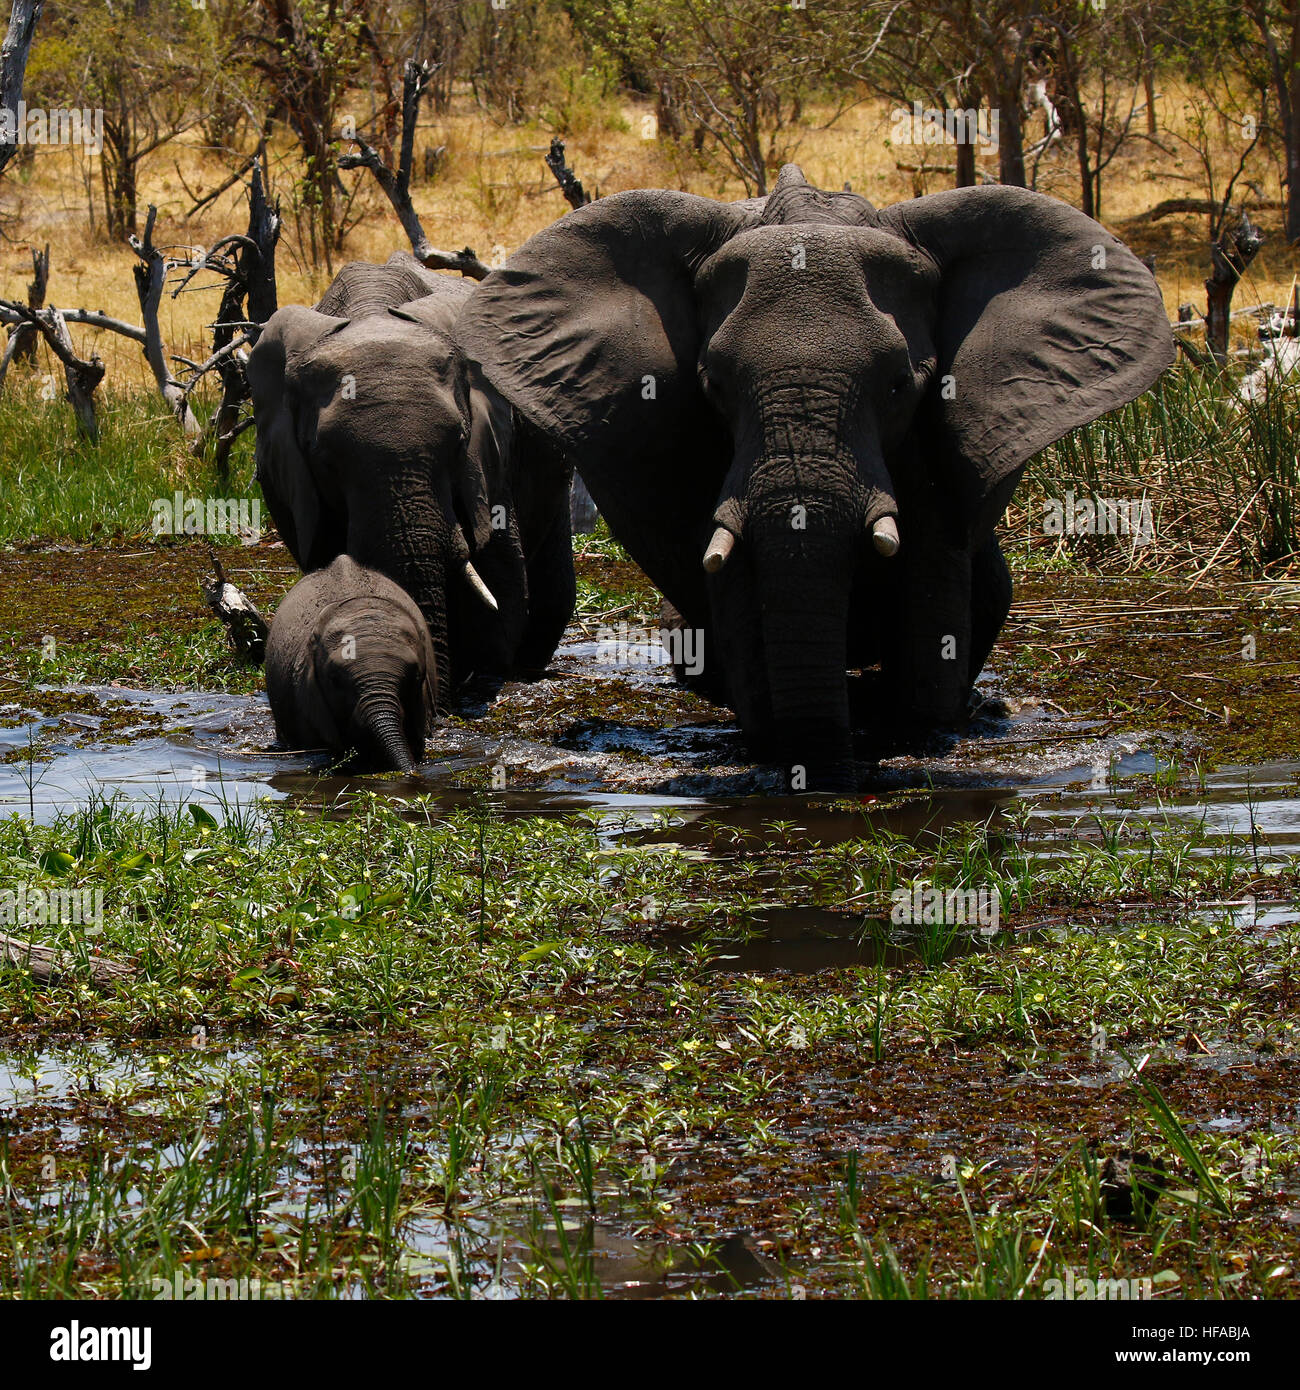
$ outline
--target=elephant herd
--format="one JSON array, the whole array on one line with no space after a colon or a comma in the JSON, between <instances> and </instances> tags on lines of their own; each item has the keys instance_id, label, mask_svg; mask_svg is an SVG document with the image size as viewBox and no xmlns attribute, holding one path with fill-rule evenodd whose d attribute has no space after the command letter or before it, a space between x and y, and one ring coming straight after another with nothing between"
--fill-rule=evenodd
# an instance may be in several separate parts
<instances>
[{"instance_id":1,"label":"elephant herd","mask_svg":"<svg viewBox=\"0 0 1300 1390\"><path fill-rule=\"evenodd\" d=\"M1030 457L1065 433L1142 394L1173 360L1173 342L1160 293L1148 269L1092 219L1049 197L1011 187L960 188L878 210L860 195L819 191L791 164L766 198L730 203L659 189L614 194L564 216L478 285L425 270L411 255L344 267L316 308L285 307L268 322L249 361L259 482L277 528L305 575L279 608L267 646L267 688L280 737L294 747L325 746L374 768L414 768L435 712L472 673L533 677L544 671L573 611L575 586L568 515L569 480L576 466L613 533L658 588L704 658L690 684L733 709L755 756L781 764L791 788L848 791L855 786L849 672L877 668L878 718L893 728L956 724L1009 610L1012 584L994 530Z\"/></svg>"}]
</instances>

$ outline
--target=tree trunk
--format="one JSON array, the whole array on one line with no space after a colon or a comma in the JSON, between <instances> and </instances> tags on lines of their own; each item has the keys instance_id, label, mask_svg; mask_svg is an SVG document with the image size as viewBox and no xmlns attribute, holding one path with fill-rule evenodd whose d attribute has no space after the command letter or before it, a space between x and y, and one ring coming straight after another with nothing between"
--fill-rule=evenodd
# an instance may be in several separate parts
<instances>
[{"instance_id":1,"label":"tree trunk","mask_svg":"<svg viewBox=\"0 0 1300 1390\"><path fill-rule=\"evenodd\" d=\"M999 143L999 176L1001 184L1021 187L1027 186L1023 146L1023 130L1020 99L1020 64L1016 63L1013 75L1009 73L1000 88Z\"/></svg>"},{"instance_id":2,"label":"tree trunk","mask_svg":"<svg viewBox=\"0 0 1300 1390\"><path fill-rule=\"evenodd\" d=\"M49 245L47 242L42 253L34 247L30 248L33 264L33 281L29 282L27 304L29 309L38 310L44 306L49 274ZM14 350L14 356L24 361L27 366L34 369L37 364L37 330L29 324L20 324L11 329L11 334L19 339Z\"/></svg>"},{"instance_id":3,"label":"tree trunk","mask_svg":"<svg viewBox=\"0 0 1300 1390\"><path fill-rule=\"evenodd\" d=\"M43 8L43 0L13 0L10 21L6 35L0 47L0 113L10 113L9 119L16 123L18 107L22 97L25 70L37 23ZM18 150L18 131L12 131L13 139L0 138L0 172ZM0 114L0 123L5 117Z\"/></svg>"},{"instance_id":4,"label":"tree trunk","mask_svg":"<svg viewBox=\"0 0 1300 1390\"><path fill-rule=\"evenodd\" d=\"M976 166L976 147L973 141L965 141L958 144L956 150L955 186L959 188L975 186L977 181Z\"/></svg>"},{"instance_id":5,"label":"tree trunk","mask_svg":"<svg viewBox=\"0 0 1300 1390\"><path fill-rule=\"evenodd\" d=\"M1243 212L1238 228L1224 232L1211 244L1212 274L1205 282L1207 297L1206 332L1207 347L1216 363L1221 366L1227 361L1232 298L1237 284L1263 243L1263 236Z\"/></svg>"}]
</instances>

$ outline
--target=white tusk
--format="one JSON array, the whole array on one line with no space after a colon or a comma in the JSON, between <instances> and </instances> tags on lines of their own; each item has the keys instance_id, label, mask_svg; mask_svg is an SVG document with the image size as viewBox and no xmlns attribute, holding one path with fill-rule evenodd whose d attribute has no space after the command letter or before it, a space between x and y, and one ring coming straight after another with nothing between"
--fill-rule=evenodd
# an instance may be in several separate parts
<instances>
[{"instance_id":1,"label":"white tusk","mask_svg":"<svg viewBox=\"0 0 1300 1390\"><path fill-rule=\"evenodd\" d=\"M471 586L482 600L494 611L499 611L497 600L474 568L471 562L466 560L464 564L464 576Z\"/></svg>"},{"instance_id":2,"label":"white tusk","mask_svg":"<svg viewBox=\"0 0 1300 1390\"><path fill-rule=\"evenodd\" d=\"M718 527L707 547L703 561L705 571L712 574L720 571L726 563L732 551L735 541L734 535L724 527Z\"/></svg>"},{"instance_id":3,"label":"white tusk","mask_svg":"<svg viewBox=\"0 0 1300 1390\"><path fill-rule=\"evenodd\" d=\"M872 531L872 541L877 552L887 558L896 554L900 546L900 537L894 517L886 515L879 518L874 524Z\"/></svg>"}]
</instances>

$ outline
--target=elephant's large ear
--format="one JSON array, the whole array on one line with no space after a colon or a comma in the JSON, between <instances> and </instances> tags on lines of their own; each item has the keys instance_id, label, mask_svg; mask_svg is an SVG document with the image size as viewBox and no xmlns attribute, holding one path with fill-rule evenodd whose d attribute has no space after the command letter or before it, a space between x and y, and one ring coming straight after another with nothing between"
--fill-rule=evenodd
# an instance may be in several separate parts
<instances>
[{"instance_id":1,"label":"elephant's large ear","mask_svg":"<svg viewBox=\"0 0 1300 1390\"><path fill-rule=\"evenodd\" d=\"M496 504L509 504L511 496L508 474L514 448L512 413L508 402L481 376L476 368L467 363L463 381L464 415L468 423L468 430L453 482L453 494L456 511L472 549L476 552L486 547L492 539L492 507Z\"/></svg>"},{"instance_id":2,"label":"elephant's large ear","mask_svg":"<svg viewBox=\"0 0 1300 1390\"><path fill-rule=\"evenodd\" d=\"M696 409L701 399L697 378L698 326L692 283L695 270L725 242L759 220L759 209L671 191L645 190L612 195L568 214L532 238L501 269L488 276L467 301L455 333L470 356L481 363L490 381L534 424L580 461L594 453L626 457L661 450L686 423L682 413Z\"/></svg>"},{"instance_id":3,"label":"elephant's large ear","mask_svg":"<svg viewBox=\"0 0 1300 1390\"><path fill-rule=\"evenodd\" d=\"M982 187L947 191L889 207L878 214L877 227L905 237L935 260L941 272L935 336L938 357L936 390L941 432L954 451L963 500L975 509L999 513L1024 462L1071 430L1139 396L1171 364L1175 350L1161 295L1150 270L1097 222L1056 199L1014 187Z\"/></svg>"},{"instance_id":4,"label":"elephant's large ear","mask_svg":"<svg viewBox=\"0 0 1300 1390\"><path fill-rule=\"evenodd\" d=\"M295 559L304 570L315 568L333 558L324 533L328 528L322 502L305 455L319 405L308 379L310 354L324 338L347 327L348 322L297 305L278 310L267 322L249 358L246 370L253 403L256 433L256 475L276 525Z\"/></svg>"}]
</instances>

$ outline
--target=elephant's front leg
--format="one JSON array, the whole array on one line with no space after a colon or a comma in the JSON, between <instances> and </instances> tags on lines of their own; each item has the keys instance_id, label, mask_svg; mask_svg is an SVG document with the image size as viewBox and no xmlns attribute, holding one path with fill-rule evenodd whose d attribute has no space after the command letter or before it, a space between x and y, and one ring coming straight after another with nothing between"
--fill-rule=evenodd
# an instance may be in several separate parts
<instances>
[{"instance_id":1,"label":"elephant's front leg","mask_svg":"<svg viewBox=\"0 0 1300 1390\"><path fill-rule=\"evenodd\" d=\"M937 524L910 527L896 562L899 566L897 600L883 617L885 628L882 668L888 698L901 725L938 727L955 725L964 717L974 672L973 569L971 553L946 538ZM982 628L981 641L988 639Z\"/></svg>"},{"instance_id":2,"label":"elephant's front leg","mask_svg":"<svg viewBox=\"0 0 1300 1390\"><path fill-rule=\"evenodd\" d=\"M528 603L527 619L515 658L515 664L520 673L528 677L540 675L548 665L572 617L576 601L576 582L566 489L557 495L548 515L543 514L540 528L533 528L525 549Z\"/></svg>"},{"instance_id":3,"label":"elephant's front leg","mask_svg":"<svg viewBox=\"0 0 1300 1390\"><path fill-rule=\"evenodd\" d=\"M971 685L977 679L987 660L1010 611L1013 592L1011 575L995 534L971 558L971 656L970 677Z\"/></svg>"}]
</instances>

